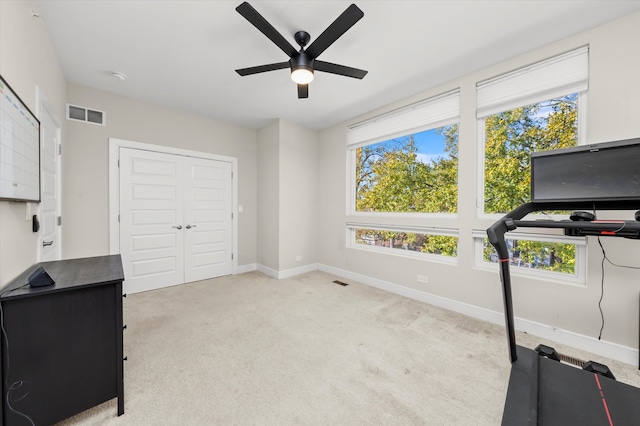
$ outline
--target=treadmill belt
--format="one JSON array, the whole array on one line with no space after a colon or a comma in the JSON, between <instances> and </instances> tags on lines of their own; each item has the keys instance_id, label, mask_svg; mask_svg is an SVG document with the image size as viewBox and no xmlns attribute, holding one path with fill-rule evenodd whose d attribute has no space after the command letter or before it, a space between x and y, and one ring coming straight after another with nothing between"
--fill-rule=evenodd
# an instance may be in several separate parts
<instances>
[{"instance_id":1,"label":"treadmill belt","mask_svg":"<svg viewBox=\"0 0 640 426\"><path fill-rule=\"evenodd\" d=\"M617 381L540 356L535 351L517 346L518 359L512 365L512 370L503 417L502 425L531 425L560 426L575 425L586 426L591 425L614 426L640 425L640 389Z\"/></svg>"}]
</instances>

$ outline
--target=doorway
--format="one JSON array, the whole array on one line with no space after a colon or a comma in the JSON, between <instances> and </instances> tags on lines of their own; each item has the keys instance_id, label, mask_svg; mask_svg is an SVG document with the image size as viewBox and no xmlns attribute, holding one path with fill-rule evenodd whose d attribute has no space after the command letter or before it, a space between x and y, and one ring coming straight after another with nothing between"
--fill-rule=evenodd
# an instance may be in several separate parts
<instances>
[{"instance_id":1,"label":"doorway","mask_svg":"<svg viewBox=\"0 0 640 426\"><path fill-rule=\"evenodd\" d=\"M41 138L41 202L38 208L38 213L40 228L38 235L38 261L51 261L61 259L61 202L60 143L61 127L57 119L46 102L41 98L40 106Z\"/></svg>"}]
</instances>

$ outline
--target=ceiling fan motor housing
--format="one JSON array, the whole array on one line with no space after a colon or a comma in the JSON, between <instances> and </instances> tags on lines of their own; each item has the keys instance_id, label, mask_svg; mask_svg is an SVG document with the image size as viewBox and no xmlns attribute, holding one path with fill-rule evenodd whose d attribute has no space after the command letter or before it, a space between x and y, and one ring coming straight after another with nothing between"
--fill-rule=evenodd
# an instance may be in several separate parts
<instances>
[{"instance_id":1,"label":"ceiling fan motor housing","mask_svg":"<svg viewBox=\"0 0 640 426\"><path fill-rule=\"evenodd\" d=\"M306 69L313 72L314 58L304 52L301 52L297 55L292 57L289 62L292 70L299 69Z\"/></svg>"}]
</instances>

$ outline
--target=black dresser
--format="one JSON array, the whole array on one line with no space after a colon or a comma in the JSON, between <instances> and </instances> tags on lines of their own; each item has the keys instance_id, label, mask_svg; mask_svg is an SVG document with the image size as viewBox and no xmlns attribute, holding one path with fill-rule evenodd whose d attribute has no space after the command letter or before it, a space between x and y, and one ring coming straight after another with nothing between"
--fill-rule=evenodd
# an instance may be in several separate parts
<instances>
[{"instance_id":1,"label":"black dresser","mask_svg":"<svg viewBox=\"0 0 640 426\"><path fill-rule=\"evenodd\" d=\"M30 419L36 425L49 425L74 415L113 398L118 398L117 415L124 414L122 284L124 277L120 254L40 263L29 268L3 288L0 300L3 317L2 341L0 346L2 375L2 401L0 412L3 425L31 425ZM28 277L41 265L55 282L54 286L28 287Z\"/></svg>"}]
</instances>

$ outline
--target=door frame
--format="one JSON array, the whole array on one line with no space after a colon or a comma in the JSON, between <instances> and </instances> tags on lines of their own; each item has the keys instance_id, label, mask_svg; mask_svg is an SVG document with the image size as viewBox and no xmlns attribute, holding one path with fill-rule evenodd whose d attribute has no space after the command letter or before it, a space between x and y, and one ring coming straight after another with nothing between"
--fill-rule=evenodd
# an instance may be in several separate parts
<instances>
[{"instance_id":1,"label":"door frame","mask_svg":"<svg viewBox=\"0 0 640 426\"><path fill-rule=\"evenodd\" d=\"M62 127L60 119L54 111L55 110L40 86L36 86L37 108L37 115L39 120L42 121L43 114L48 114L56 127L56 137L59 147L55 148L60 150L62 145ZM56 207L57 217L62 217L62 156L58 150L56 165ZM57 260L62 259L62 231L60 222L56 222L56 226ZM42 262L42 253L43 235L39 230L37 233L37 260ZM34 213L42 220L42 203L38 203ZM42 177L42 162L40 165L40 180ZM44 141L40 141L41 145ZM42 149L42 144L39 148ZM40 183L42 186L42 179Z\"/></svg>"},{"instance_id":2,"label":"door frame","mask_svg":"<svg viewBox=\"0 0 640 426\"><path fill-rule=\"evenodd\" d=\"M232 274L236 274L238 267L238 244L237 240L238 230L238 214L237 210L238 190L238 174L237 167L238 161L236 157L232 157L170 147L113 138L109 138L109 254L120 254L120 237L118 216L120 211L120 197L119 190L120 186L118 164L120 147L192 157L207 159L231 163L232 167L232 242Z\"/></svg>"}]
</instances>

